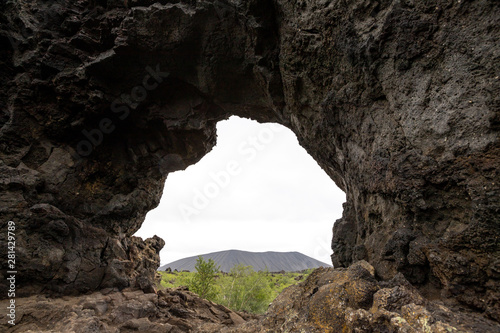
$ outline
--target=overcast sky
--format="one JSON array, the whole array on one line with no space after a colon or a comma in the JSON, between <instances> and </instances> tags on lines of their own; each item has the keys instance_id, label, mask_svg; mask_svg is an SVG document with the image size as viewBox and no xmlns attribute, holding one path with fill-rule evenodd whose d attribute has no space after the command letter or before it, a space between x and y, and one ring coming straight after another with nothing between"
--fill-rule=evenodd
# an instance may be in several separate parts
<instances>
[{"instance_id":1,"label":"overcast sky","mask_svg":"<svg viewBox=\"0 0 500 333\"><path fill-rule=\"evenodd\" d=\"M332 227L335 220L341 217L345 195L298 143L295 134L285 127L274 124L260 124L251 120L231 116L229 120L219 122L217 126L218 140L217 146L199 162L183 170L168 175L160 205L148 213L142 228L135 234L145 239L156 234L164 239L166 244L160 254L162 265L186 257L213 252L234 249L258 252L271 251L297 251L330 264Z\"/></svg>"}]
</instances>

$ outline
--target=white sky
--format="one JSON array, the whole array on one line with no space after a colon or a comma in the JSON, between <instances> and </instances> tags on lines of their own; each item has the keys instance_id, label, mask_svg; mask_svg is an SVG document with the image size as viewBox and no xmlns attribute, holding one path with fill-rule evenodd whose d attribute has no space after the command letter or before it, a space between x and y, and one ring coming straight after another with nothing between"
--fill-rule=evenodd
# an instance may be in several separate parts
<instances>
[{"instance_id":1,"label":"white sky","mask_svg":"<svg viewBox=\"0 0 500 333\"><path fill-rule=\"evenodd\" d=\"M169 174L166 182L162 199L158 207L147 214L145 222L136 235L145 239L156 234L164 239L166 244L160 254L162 265L186 257L213 252L234 249L257 252L272 251L297 251L330 264L332 225L342 214L342 204L345 200L345 195L298 143L295 134L285 127L275 124L260 124L251 120L231 116L229 120L219 122L217 126L218 140L217 146L200 161L184 170Z\"/></svg>"}]
</instances>

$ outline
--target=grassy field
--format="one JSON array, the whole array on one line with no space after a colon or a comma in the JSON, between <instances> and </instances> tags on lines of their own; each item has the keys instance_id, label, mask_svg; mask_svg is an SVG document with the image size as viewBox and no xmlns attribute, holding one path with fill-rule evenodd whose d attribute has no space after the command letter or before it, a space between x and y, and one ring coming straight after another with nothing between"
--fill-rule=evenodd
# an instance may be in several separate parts
<instances>
[{"instance_id":1,"label":"grassy field","mask_svg":"<svg viewBox=\"0 0 500 333\"><path fill-rule=\"evenodd\" d=\"M271 273L267 272L255 272L249 267L243 267L239 275L223 273L217 273L215 280L216 297L212 299L214 302L222 304L236 311L247 311L253 313L262 313L266 311L268 304L274 300L285 288L302 281L313 271L312 269L302 272ZM160 271L161 276L160 289L173 288L183 286L190 287L196 272L166 272Z\"/></svg>"}]
</instances>

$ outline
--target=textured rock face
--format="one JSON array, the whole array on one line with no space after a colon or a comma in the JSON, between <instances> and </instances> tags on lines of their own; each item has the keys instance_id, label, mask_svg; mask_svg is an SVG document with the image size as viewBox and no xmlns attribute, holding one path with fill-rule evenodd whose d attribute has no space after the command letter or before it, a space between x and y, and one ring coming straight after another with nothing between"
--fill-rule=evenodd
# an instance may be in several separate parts
<instances>
[{"instance_id":1,"label":"textured rock face","mask_svg":"<svg viewBox=\"0 0 500 333\"><path fill-rule=\"evenodd\" d=\"M89 332L112 333L147 332L153 333L218 332L223 328L241 324L248 320L255 319L255 316L231 311L223 306L201 299L191 292L180 289L167 289L156 294L139 291L128 291L107 293L97 292L84 296L67 297L55 299L48 298L44 296L33 296L20 299L17 312L17 324L13 327L1 322L0 327L3 331L16 332L31 332L35 333L64 332L85 333ZM8 301L0 301L1 306L8 306Z\"/></svg>"},{"instance_id":2,"label":"textured rock face","mask_svg":"<svg viewBox=\"0 0 500 333\"><path fill-rule=\"evenodd\" d=\"M241 326L224 328L223 333L292 332L324 333L347 332L404 332L408 333L427 332L443 333L448 332L500 332L500 324L492 322L474 313L453 312L440 302L431 302L422 297L419 293L400 273L392 280L380 283L375 279L374 268L365 261L360 261L345 269L317 269L306 281L285 289L272 304L264 317L257 320L245 322Z\"/></svg>"},{"instance_id":3,"label":"textured rock face","mask_svg":"<svg viewBox=\"0 0 500 333\"><path fill-rule=\"evenodd\" d=\"M271 92L260 92L259 85L277 86L278 80L264 67L258 77L255 69L258 55L248 65L246 52L257 48L271 59L277 58L257 36L259 24L246 21L232 6L220 4L153 4L148 7L124 8L123 4L76 2L2 2L2 51L1 142L2 230L6 230L7 220L17 223L17 270L21 272L18 284L20 294L29 294L42 290L70 293L109 287L139 287L151 290L155 270L159 263L157 253L164 244L158 238L142 243L129 237L139 229L146 213L158 204L166 175L196 162L214 146L216 121L228 116L227 108L245 114L265 115L268 120L276 120L266 102L272 103Z\"/></svg>"},{"instance_id":4,"label":"textured rock face","mask_svg":"<svg viewBox=\"0 0 500 333\"><path fill-rule=\"evenodd\" d=\"M67 294L111 287L138 287L151 291L162 241L154 238L143 242L130 236L139 228L147 211L157 205L167 173L195 163L216 144L215 123L233 114L285 124L297 134L300 142L347 195L343 218L333 226L333 265L345 267L362 258L373 265L377 278L390 279L400 272L427 297L449 297L500 321L500 280L499 147L498 142L500 81L498 59L499 14L498 1L280 1L211 2L173 1L17 1L0 3L0 106L1 230L10 219L17 223L18 292L29 294L43 290Z\"/></svg>"}]
</instances>

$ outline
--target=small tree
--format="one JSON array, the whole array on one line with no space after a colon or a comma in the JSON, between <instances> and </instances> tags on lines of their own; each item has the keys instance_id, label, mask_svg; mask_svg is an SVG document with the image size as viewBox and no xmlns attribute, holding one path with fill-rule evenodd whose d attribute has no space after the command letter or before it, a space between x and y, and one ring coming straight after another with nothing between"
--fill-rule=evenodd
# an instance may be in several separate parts
<instances>
[{"instance_id":1,"label":"small tree","mask_svg":"<svg viewBox=\"0 0 500 333\"><path fill-rule=\"evenodd\" d=\"M196 263L195 267L196 271L193 276L189 284L189 288L194 292L198 294L199 296L208 300L213 300L217 297L217 292L215 284L215 280L216 276L220 269L220 268L211 258L207 261L204 260L203 257L199 256Z\"/></svg>"}]
</instances>

